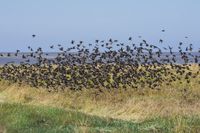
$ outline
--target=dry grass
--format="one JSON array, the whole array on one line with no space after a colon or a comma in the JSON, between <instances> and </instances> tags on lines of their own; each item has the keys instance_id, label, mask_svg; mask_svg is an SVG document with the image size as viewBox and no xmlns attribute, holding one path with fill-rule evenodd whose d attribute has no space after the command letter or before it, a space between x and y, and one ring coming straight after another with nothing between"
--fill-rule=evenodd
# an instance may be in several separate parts
<instances>
[{"instance_id":1,"label":"dry grass","mask_svg":"<svg viewBox=\"0 0 200 133\"><path fill-rule=\"evenodd\" d=\"M88 114L106 117L109 117L126 120L142 121L146 119L157 117L171 117L179 115L189 116L200 115L200 89L198 85L194 82L190 88L187 92L183 92L181 87L179 88L171 88L167 87L159 91L153 90L145 89L138 91L132 89L122 90L103 90L102 89L103 93L99 93L98 91L91 89L76 92L68 90L64 92L52 92L50 93L45 90L41 88L37 89L26 86L22 86L20 87L14 84L10 85L5 82L0 82L0 100L3 99L7 102L14 102L27 104L34 105L42 105L56 107L60 108L77 110ZM173 86L176 87L176 85Z\"/></svg>"},{"instance_id":2,"label":"dry grass","mask_svg":"<svg viewBox=\"0 0 200 133\"><path fill-rule=\"evenodd\" d=\"M0 82L0 102L4 102L13 103L13 102L34 105L42 105L55 107L67 109L71 109L83 112L92 115L115 118L120 119L127 120L142 121L146 119L150 119L156 117L174 117L179 115L186 116L191 116L200 115L200 94L199 77L195 79L191 79L191 83L189 84L184 83L180 85L177 81L171 86L166 86L159 90L151 90L148 88L142 88L138 90L135 90L131 88L124 90L125 89L111 90L100 90L103 92L99 93L97 90L91 89L87 89L80 91L76 91L67 90L67 88L65 92L53 92L49 93L43 88L32 88L26 85L20 86L3 81ZM193 65L192 68L195 72L199 70L198 66ZM186 89L186 91L183 90Z\"/></svg>"},{"instance_id":3,"label":"dry grass","mask_svg":"<svg viewBox=\"0 0 200 133\"><path fill-rule=\"evenodd\" d=\"M6 130L4 126L0 125L0 133L6 133Z\"/></svg>"}]
</instances>

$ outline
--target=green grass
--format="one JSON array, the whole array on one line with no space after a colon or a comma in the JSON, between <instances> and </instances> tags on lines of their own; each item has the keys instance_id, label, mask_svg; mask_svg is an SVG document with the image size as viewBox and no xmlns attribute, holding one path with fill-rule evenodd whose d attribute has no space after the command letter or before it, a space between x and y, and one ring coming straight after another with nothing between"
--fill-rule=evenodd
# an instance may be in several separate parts
<instances>
[{"instance_id":1,"label":"green grass","mask_svg":"<svg viewBox=\"0 0 200 133\"><path fill-rule=\"evenodd\" d=\"M172 118L157 118L140 122L134 122L118 120L106 118L102 118L94 116L90 116L79 112L72 111L68 111L60 109L47 107L30 106L26 105L18 104L9 104L5 103L0 105L0 128L4 127L4 129L9 133L53 133L57 132L60 133L64 133L71 132L69 133L78 132L132 132L153 133L160 132L164 133L179 132L195 132L200 131L200 117L196 116L197 117L183 117L179 116ZM1 133L1 128L0 131Z\"/></svg>"}]
</instances>

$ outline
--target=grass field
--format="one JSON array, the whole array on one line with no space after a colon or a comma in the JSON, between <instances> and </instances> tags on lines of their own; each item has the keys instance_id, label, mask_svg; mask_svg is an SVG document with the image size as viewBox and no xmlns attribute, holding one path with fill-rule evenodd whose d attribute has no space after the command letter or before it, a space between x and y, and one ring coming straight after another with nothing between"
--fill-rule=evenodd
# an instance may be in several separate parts
<instances>
[{"instance_id":1,"label":"grass field","mask_svg":"<svg viewBox=\"0 0 200 133\"><path fill-rule=\"evenodd\" d=\"M173 132L177 133L188 132L198 132L200 129L200 91L198 84L192 83L190 88L187 92L183 92L180 86L174 85L174 88L165 88L161 91L145 89L138 91L130 89L124 90L102 90L103 92L99 93L95 90L91 89L80 91L72 91L68 90L64 92L48 92L42 88L36 89L25 85L21 86L3 81L0 81L0 132L21 132L19 133L28 132L103 132L165 132L169 133Z\"/></svg>"},{"instance_id":2,"label":"grass field","mask_svg":"<svg viewBox=\"0 0 200 133\"><path fill-rule=\"evenodd\" d=\"M146 120L142 122L135 122L119 120L106 118L99 118L101 117L87 115L79 112L73 111L68 111L61 109L45 107L31 106L24 105L20 104L0 104L0 132L18 133L42 133L46 132L50 133L59 132L67 133L67 132L71 133L76 132L120 132L118 133L125 132L139 132L148 133L153 132L151 133L160 132L164 133L179 132L198 132L200 129L200 117L196 116L190 117L185 117L179 116L172 118L157 118Z\"/></svg>"}]
</instances>

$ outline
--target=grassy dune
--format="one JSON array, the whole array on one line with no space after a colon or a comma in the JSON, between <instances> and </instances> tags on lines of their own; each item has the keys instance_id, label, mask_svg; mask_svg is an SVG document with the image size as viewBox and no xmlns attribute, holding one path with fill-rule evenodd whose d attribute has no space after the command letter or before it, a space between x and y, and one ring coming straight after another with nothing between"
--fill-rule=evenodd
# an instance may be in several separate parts
<instances>
[{"instance_id":1,"label":"grassy dune","mask_svg":"<svg viewBox=\"0 0 200 133\"><path fill-rule=\"evenodd\" d=\"M3 81L0 81L0 131L15 132L123 132L178 132L198 132L200 129L200 89L198 84L192 83L190 89L185 93L180 86L172 88L165 88L161 91L145 89L136 91L131 89L123 90L102 90L104 93L99 93L98 91L91 89L76 92L68 90L64 92L48 92L42 88L37 89L24 85L25 86L20 86Z\"/></svg>"},{"instance_id":2,"label":"grassy dune","mask_svg":"<svg viewBox=\"0 0 200 133\"><path fill-rule=\"evenodd\" d=\"M9 84L5 82L0 82L0 101L4 100L9 103L22 103L32 105L37 105L48 106L66 109L71 109L76 110L92 115L96 115L104 117L108 117L120 119L127 120L141 121L149 118L160 117L167 117L179 115L200 115L200 89L198 84L193 84L186 92L180 86L176 88L176 86L172 88L166 87L159 91L155 90L144 89L138 90L129 89L125 90L101 90L104 92L100 94L97 90L91 89L80 91L73 91L67 90L64 92L54 92L48 93L45 89L41 88L38 89L27 86L20 86L13 84L9 85Z\"/></svg>"},{"instance_id":3,"label":"grassy dune","mask_svg":"<svg viewBox=\"0 0 200 133\"><path fill-rule=\"evenodd\" d=\"M15 133L18 132L22 133L23 132L31 133L30 132L36 133L37 132L92 132L100 132L121 131L134 131L138 130L139 126L139 124L135 124L130 122L125 122L125 121L101 118L93 116L89 116L75 111L67 111L60 109L44 107L31 106L27 106L19 104L0 104L0 118L1 116L0 123L3 131L11 132ZM4 127L5 129L2 128Z\"/></svg>"},{"instance_id":4,"label":"grassy dune","mask_svg":"<svg viewBox=\"0 0 200 133\"><path fill-rule=\"evenodd\" d=\"M146 120L142 122L131 122L106 118L102 118L95 116L91 116L81 113L74 111L68 111L60 109L45 107L30 106L18 104L0 104L0 131L4 132L15 133L19 132L22 133L32 133L39 132L43 133L46 132L50 133L59 132L67 133L80 132L120 132L118 133L125 132L140 132L144 133L157 132L167 133L176 132L180 133L181 132L198 132L200 129L200 117L185 117L163 118L157 118Z\"/></svg>"}]
</instances>

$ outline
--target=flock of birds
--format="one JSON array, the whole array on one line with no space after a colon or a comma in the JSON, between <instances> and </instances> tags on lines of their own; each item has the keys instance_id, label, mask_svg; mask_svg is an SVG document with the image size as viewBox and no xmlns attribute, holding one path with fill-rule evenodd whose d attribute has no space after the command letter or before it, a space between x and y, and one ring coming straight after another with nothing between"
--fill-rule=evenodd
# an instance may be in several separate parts
<instances>
[{"instance_id":1,"label":"flock of birds","mask_svg":"<svg viewBox=\"0 0 200 133\"><path fill-rule=\"evenodd\" d=\"M31 51L27 53L21 53L19 49L14 53L0 54L0 57L19 57L23 59L23 60L20 64L10 63L5 64L0 67L0 79L7 80L12 83L27 84L33 87L44 87L49 91L62 89L61 90L67 89L78 90L86 88L93 88L95 89L104 88L108 89L113 88L126 88L130 87L134 89L145 88L145 87L153 89L161 89L163 85L171 85L174 81L183 84L184 80L188 85L193 78L198 78L200 70L200 51L196 53L193 52L193 45L184 46L181 41L178 45L178 52L174 52L172 47L164 45L164 47L160 48L147 42L146 40L142 40L140 44L135 44L132 37L128 37L127 43L122 43L117 40L110 39L106 41L104 40L95 40L95 42L90 44L86 44L82 41L77 42L73 40L71 42L72 47L65 48L61 45L51 45L50 49L60 50L55 53L56 57L50 57L50 53L45 53L41 47L35 50L29 46L28 49ZM194 72L191 68L193 65L197 66L198 70ZM158 43L164 43L161 38ZM30 62L36 59L35 63ZM36 34L31 37L35 38Z\"/></svg>"}]
</instances>

